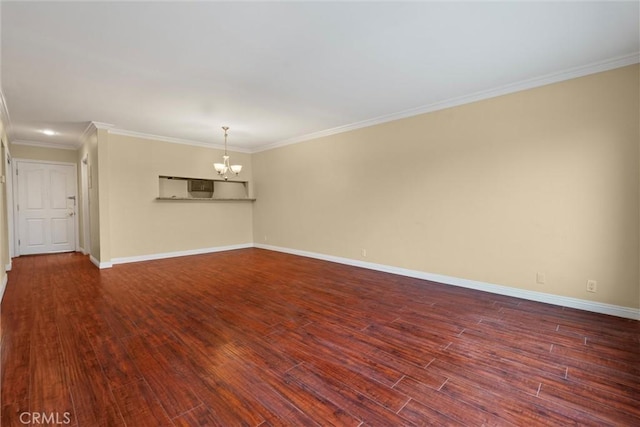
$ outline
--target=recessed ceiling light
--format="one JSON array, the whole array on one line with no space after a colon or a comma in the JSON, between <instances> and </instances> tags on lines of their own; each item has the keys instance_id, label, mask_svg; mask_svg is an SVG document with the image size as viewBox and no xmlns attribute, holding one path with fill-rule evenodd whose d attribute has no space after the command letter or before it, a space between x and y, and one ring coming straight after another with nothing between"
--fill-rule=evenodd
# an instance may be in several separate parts
<instances>
[{"instance_id":1,"label":"recessed ceiling light","mask_svg":"<svg viewBox=\"0 0 640 427\"><path fill-rule=\"evenodd\" d=\"M52 130L48 129L46 129L41 131L42 133L48 136L51 136L56 135L56 132Z\"/></svg>"}]
</instances>

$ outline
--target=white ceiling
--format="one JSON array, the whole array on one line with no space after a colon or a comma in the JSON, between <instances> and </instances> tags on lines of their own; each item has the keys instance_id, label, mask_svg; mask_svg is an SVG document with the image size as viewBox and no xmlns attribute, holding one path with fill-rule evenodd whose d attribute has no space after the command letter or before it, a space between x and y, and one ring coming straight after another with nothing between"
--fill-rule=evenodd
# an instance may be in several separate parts
<instances>
[{"instance_id":1,"label":"white ceiling","mask_svg":"<svg viewBox=\"0 0 640 427\"><path fill-rule=\"evenodd\" d=\"M639 2L427 2L284 3L180 2L1 2L1 84L10 118L10 140L74 146L90 121L113 124L115 132L141 133L216 146L222 142L222 125L230 125L229 144L239 149L253 151L408 115L639 61ZM40 132L47 127L59 133L49 138Z\"/></svg>"}]
</instances>

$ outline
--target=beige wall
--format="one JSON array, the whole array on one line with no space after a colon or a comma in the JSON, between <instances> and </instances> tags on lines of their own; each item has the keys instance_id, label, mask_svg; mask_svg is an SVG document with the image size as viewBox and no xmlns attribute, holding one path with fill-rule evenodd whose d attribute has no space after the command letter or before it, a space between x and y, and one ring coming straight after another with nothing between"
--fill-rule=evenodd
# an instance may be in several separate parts
<instances>
[{"instance_id":1,"label":"beige wall","mask_svg":"<svg viewBox=\"0 0 640 427\"><path fill-rule=\"evenodd\" d=\"M8 236L9 238L7 219L7 200L6 183L2 183L0 186L0 267L0 292L3 296L4 287L3 286L7 277L6 267L10 262L9 247ZM9 150L7 138L2 120L0 118L0 164L0 175L6 177L10 172L4 159L5 150Z\"/></svg>"},{"instance_id":2,"label":"beige wall","mask_svg":"<svg viewBox=\"0 0 640 427\"><path fill-rule=\"evenodd\" d=\"M64 162L69 163L77 163L77 154L76 150L60 149L31 146L19 144L10 144L10 151L13 158L20 159L24 159L42 161Z\"/></svg>"},{"instance_id":3,"label":"beige wall","mask_svg":"<svg viewBox=\"0 0 640 427\"><path fill-rule=\"evenodd\" d=\"M97 129L91 128L83 135L80 148L76 152L78 168L79 184L79 199L78 208L79 214L80 244L84 247L84 221L83 210L84 196L81 178L83 165L82 161L86 156L87 162L88 172L91 176L88 179L91 185L88 190L89 208L89 221L90 247L85 247L85 251L87 252L97 260L100 260L100 223L98 194L99 186L97 161L98 157L97 144Z\"/></svg>"},{"instance_id":4,"label":"beige wall","mask_svg":"<svg viewBox=\"0 0 640 427\"><path fill-rule=\"evenodd\" d=\"M253 160L257 202L254 208L254 242L338 256L513 287L629 307L640 307L639 256L639 142L638 69L636 65L461 106L255 154ZM586 279L598 280L598 293L586 293ZM536 272L546 274L546 284L536 284Z\"/></svg>"},{"instance_id":5,"label":"beige wall","mask_svg":"<svg viewBox=\"0 0 640 427\"><path fill-rule=\"evenodd\" d=\"M212 179L216 177L212 164L221 159L222 151L201 147L175 144L153 140L108 134L108 203L110 250L110 258L128 257L250 243L252 239L252 202L156 201L159 194L159 175ZM244 168L238 180L252 180L251 156L247 154L230 152L231 160L242 164ZM102 170L100 176L100 192L104 191ZM104 241L100 248L105 250ZM99 156L103 159L103 150ZM103 219L101 214L101 229Z\"/></svg>"},{"instance_id":6,"label":"beige wall","mask_svg":"<svg viewBox=\"0 0 640 427\"><path fill-rule=\"evenodd\" d=\"M12 208L9 204L7 187L9 183L9 176L11 173L10 167L5 160L8 153L10 153L4 132L0 126L0 137L2 141L0 152L0 161L2 164L0 167L0 176L5 177L5 182L0 185L0 226L2 238L0 240L0 260L5 267L10 264L11 258L10 259L9 237L8 220L9 212Z\"/></svg>"},{"instance_id":7,"label":"beige wall","mask_svg":"<svg viewBox=\"0 0 640 427\"><path fill-rule=\"evenodd\" d=\"M96 134L97 161L93 166L97 166L95 173L97 177L97 192L96 197L98 201L96 208L92 210L92 216L97 218L98 232L91 235L98 237L99 249L99 257L96 257L102 262L110 262L111 258L111 234L110 209L109 209L111 194L109 190L111 183L111 176L109 168L110 164L110 136L107 130L103 129L97 129Z\"/></svg>"}]
</instances>

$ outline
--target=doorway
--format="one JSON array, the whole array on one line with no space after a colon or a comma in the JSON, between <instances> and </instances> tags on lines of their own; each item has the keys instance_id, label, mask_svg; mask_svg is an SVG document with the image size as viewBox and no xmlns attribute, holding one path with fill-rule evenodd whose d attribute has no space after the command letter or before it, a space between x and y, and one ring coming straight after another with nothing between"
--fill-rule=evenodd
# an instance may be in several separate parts
<instances>
[{"instance_id":1,"label":"doorway","mask_svg":"<svg viewBox=\"0 0 640 427\"><path fill-rule=\"evenodd\" d=\"M17 246L16 255L36 254L75 251L77 247L77 169L75 164L66 163L44 162L14 159L16 167L15 172L17 231Z\"/></svg>"}]
</instances>

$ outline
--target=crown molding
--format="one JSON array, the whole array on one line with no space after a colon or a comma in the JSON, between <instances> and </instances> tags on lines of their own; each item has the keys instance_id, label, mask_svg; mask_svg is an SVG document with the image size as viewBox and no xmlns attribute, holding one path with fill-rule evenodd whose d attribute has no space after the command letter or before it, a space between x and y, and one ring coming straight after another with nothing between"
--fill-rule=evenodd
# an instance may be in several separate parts
<instances>
[{"instance_id":1,"label":"crown molding","mask_svg":"<svg viewBox=\"0 0 640 427\"><path fill-rule=\"evenodd\" d=\"M91 121L79 139L81 141L90 133L97 130L105 130L110 134L160 141L178 144L195 146L216 149L224 150L224 145L206 143L197 141L164 136L129 130L119 128L112 124L105 123L101 122ZM228 150L237 152L250 153L251 150L243 148L228 146Z\"/></svg>"},{"instance_id":2,"label":"crown molding","mask_svg":"<svg viewBox=\"0 0 640 427\"><path fill-rule=\"evenodd\" d=\"M11 127L11 122L5 97L1 87L0 88L0 119L4 125L4 129L8 139L10 139ZM7 145L8 143L10 141L7 141Z\"/></svg>"},{"instance_id":3,"label":"crown molding","mask_svg":"<svg viewBox=\"0 0 640 427\"><path fill-rule=\"evenodd\" d=\"M115 125L107 123L101 122L92 121L91 124L94 127L98 130L109 130L116 127L115 126Z\"/></svg>"},{"instance_id":4,"label":"crown molding","mask_svg":"<svg viewBox=\"0 0 640 427\"><path fill-rule=\"evenodd\" d=\"M139 132L121 129L113 127L108 129L108 133L112 134L140 138L179 144L224 150L224 145L207 143L196 141L150 134ZM247 153L252 153L251 149L237 147L231 146L227 146L228 151Z\"/></svg>"},{"instance_id":5,"label":"crown molding","mask_svg":"<svg viewBox=\"0 0 640 427\"><path fill-rule=\"evenodd\" d=\"M89 123L83 132L79 137L77 143L77 147L79 148L83 145L83 141L96 129L94 122L89 122Z\"/></svg>"},{"instance_id":6,"label":"crown molding","mask_svg":"<svg viewBox=\"0 0 640 427\"><path fill-rule=\"evenodd\" d=\"M102 122L90 121L85 129L78 139L76 146L76 148L80 148L83 144L84 139L90 134L98 130L108 130L114 127L114 125Z\"/></svg>"},{"instance_id":7,"label":"crown molding","mask_svg":"<svg viewBox=\"0 0 640 427\"><path fill-rule=\"evenodd\" d=\"M51 142L47 142L24 140L16 140L11 142L11 144L16 145L31 146L35 147L53 149L74 150L74 152L78 148L75 144L71 145L67 144L60 144Z\"/></svg>"},{"instance_id":8,"label":"crown molding","mask_svg":"<svg viewBox=\"0 0 640 427\"><path fill-rule=\"evenodd\" d=\"M640 52L618 57L541 76L487 90L449 99L407 110L357 122L284 140L255 148L250 152L256 153L320 138L376 125L440 110L526 90L564 81L639 63L640 59Z\"/></svg>"}]
</instances>

